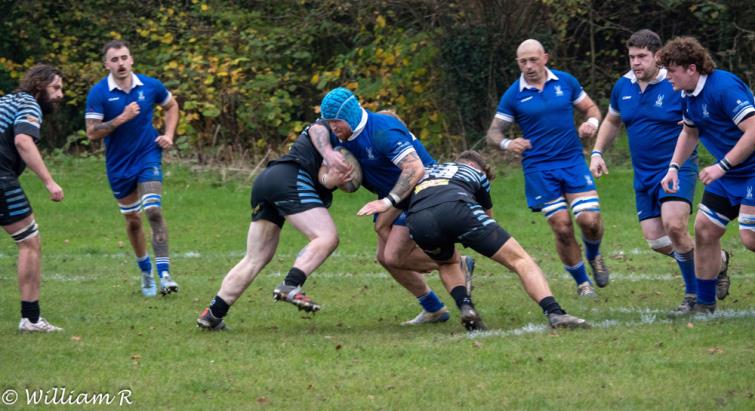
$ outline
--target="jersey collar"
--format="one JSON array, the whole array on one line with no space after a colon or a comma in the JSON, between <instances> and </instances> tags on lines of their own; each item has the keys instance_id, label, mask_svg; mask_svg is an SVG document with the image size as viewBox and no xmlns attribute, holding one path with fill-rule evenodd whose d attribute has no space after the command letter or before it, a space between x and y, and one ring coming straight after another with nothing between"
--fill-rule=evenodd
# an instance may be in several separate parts
<instances>
[{"instance_id":1,"label":"jersey collar","mask_svg":"<svg viewBox=\"0 0 755 411\"><path fill-rule=\"evenodd\" d=\"M532 85L529 84L525 79L524 75L522 74L520 75L519 90L520 92L524 90L525 89L536 89L536 87ZM546 83L551 80L558 80L559 78L550 70L546 67L545 66L546 74L547 74Z\"/></svg>"},{"instance_id":2,"label":"jersey collar","mask_svg":"<svg viewBox=\"0 0 755 411\"><path fill-rule=\"evenodd\" d=\"M664 68L660 68L658 74L654 79L649 82L649 84L656 84L666 79L667 75L667 70ZM628 71L623 77L627 78L633 83L637 82L636 76L632 70Z\"/></svg>"},{"instance_id":3,"label":"jersey collar","mask_svg":"<svg viewBox=\"0 0 755 411\"><path fill-rule=\"evenodd\" d=\"M114 91L112 90L117 89L123 91L116 83L112 73L108 75L107 79L109 91ZM142 81L132 72L132 88L143 85Z\"/></svg>"},{"instance_id":4,"label":"jersey collar","mask_svg":"<svg viewBox=\"0 0 755 411\"><path fill-rule=\"evenodd\" d=\"M368 117L367 111L363 108L362 109L362 114L360 122L357 127L356 130L354 130L352 134L348 139L348 141L350 141L356 139L364 129L366 125Z\"/></svg>"},{"instance_id":5,"label":"jersey collar","mask_svg":"<svg viewBox=\"0 0 755 411\"><path fill-rule=\"evenodd\" d=\"M687 92L686 90L682 91L682 95L685 96L692 96L697 97L703 89L707 80L708 75L704 74L701 74L699 78L695 89L691 92Z\"/></svg>"}]
</instances>

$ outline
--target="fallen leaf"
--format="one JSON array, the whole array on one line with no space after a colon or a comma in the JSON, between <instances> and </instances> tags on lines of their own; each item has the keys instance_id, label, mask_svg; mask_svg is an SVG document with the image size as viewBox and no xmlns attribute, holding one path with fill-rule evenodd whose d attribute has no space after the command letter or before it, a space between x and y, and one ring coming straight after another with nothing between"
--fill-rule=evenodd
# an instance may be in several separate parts
<instances>
[{"instance_id":1,"label":"fallen leaf","mask_svg":"<svg viewBox=\"0 0 755 411\"><path fill-rule=\"evenodd\" d=\"M271 403L271 401L268 397L264 396L262 396L256 398L256 402L261 405L267 405Z\"/></svg>"}]
</instances>

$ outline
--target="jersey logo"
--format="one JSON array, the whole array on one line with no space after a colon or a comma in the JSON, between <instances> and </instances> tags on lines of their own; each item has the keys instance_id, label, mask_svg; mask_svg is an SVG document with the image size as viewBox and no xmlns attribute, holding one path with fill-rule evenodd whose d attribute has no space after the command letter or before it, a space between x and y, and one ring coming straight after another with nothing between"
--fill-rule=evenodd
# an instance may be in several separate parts
<instances>
[{"instance_id":1,"label":"jersey logo","mask_svg":"<svg viewBox=\"0 0 755 411\"><path fill-rule=\"evenodd\" d=\"M521 103L531 100L534 97L530 96L525 98L520 100Z\"/></svg>"},{"instance_id":2,"label":"jersey logo","mask_svg":"<svg viewBox=\"0 0 755 411\"><path fill-rule=\"evenodd\" d=\"M145 97L143 91L140 90L138 94L138 100L140 101L144 101L145 99Z\"/></svg>"},{"instance_id":3,"label":"jersey logo","mask_svg":"<svg viewBox=\"0 0 755 411\"><path fill-rule=\"evenodd\" d=\"M624 96L623 95L622 100L628 100L632 98L632 96Z\"/></svg>"},{"instance_id":4,"label":"jersey logo","mask_svg":"<svg viewBox=\"0 0 755 411\"><path fill-rule=\"evenodd\" d=\"M375 158L372 151L372 147L367 147L366 149L368 158L371 160L374 160Z\"/></svg>"},{"instance_id":5,"label":"jersey logo","mask_svg":"<svg viewBox=\"0 0 755 411\"><path fill-rule=\"evenodd\" d=\"M39 119L36 117L32 115L27 115L26 117L26 121L31 124L37 127L39 127Z\"/></svg>"},{"instance_id":6,"label":"jersey logo","mask_svg":"<svg viewBox=\"0 0 755 411\"><path fill-rule=\"evenodd\" d=\"M659 94L655 102L655 107L662 107L663 105L663 101L665 96L661 94Z\"/></svg>"},{"instance_id":7,"label":"jersey logo","mask_svg":"<svg viewBox=\"0 0 755 411\"><path fill-rule=\"evenodd\" d=\"M555 95L558 96L563 96L564 94L565 93L561 90L561 86L557 85L555 85Z\"/></svg>"},{"instance_id":8,"label":"jersey logo","mask_svg":"<svg viewBox=\"0 0 755 411\"><path fill-rule=\"evenodd\" d=\"M703 117L707 118L711 115L710 114L707 109L707 105L706 104L702 104L702 113Z\"/></svg>"},{"instance_id":9,"label":"jersey logo","mask_svg":"<svg viewBox=\"0 0 755 411\"><path fill-rule=\"evenodd\" d=\"M112 97L107 99L109 100L107 101L115 101L119 100L119 97Z\"/></svg>"}]
</instances>

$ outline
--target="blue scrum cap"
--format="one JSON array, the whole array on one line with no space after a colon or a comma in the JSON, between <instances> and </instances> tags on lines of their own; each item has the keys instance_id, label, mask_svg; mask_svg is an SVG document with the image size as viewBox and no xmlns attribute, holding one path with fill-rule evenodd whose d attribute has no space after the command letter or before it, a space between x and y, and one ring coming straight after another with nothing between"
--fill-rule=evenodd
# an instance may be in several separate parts
<instances>
[{"instance_id":1,"label":"blue scrum cap","mask_svg":"<svg viewBox=\"0 0 755 411\"><path fill-rule=\"evenodd\" d=\"M329 92L323 99L320 106L321 118L328 120L342 120L347 122L350 126L352 131L356 129L361 120L362 113L362 109L356 96L350 90L340 87Z\"/></svg>"}]
</instances>

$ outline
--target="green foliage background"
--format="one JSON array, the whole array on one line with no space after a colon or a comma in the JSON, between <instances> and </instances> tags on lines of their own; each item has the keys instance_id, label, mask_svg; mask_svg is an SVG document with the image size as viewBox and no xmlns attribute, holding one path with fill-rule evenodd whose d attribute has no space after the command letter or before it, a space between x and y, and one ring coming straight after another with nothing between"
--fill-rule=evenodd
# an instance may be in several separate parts
<instances>
[{"instance_id":1,"label":"green foliage background","mask_svg":"<svg viewBox=\"0 0 755 411\"><path fill-rule=\"evenodd\" d=\"M38 61L58 65L65 73L67 105L45 132L45 145L67 151L92 152L100 147L89 147L82 128L85 97L92 84L107 74L101 64L100 47L108 40L118 38L130 41L136 71L161 78L179 100L182 110L179 145L181 156L195 158L198 162L258 159L267 154L281 152L307 122L316 119L319 100L331 88L344 85L355 91L369 109L391 108L398 112L434 154L443 156L480 142L503 91L519 74L513 59L518 42L531 37L542 40L555 67L572 72L604 109L612 83L627 68L623 43L631 32L649 27L668 39L676 35L694 35L713 51L718 65L743 77L751 85L755 80L755 14L747 2L664 0L628 2L615 0L486 0L453 1L433 0L326 0L144 1L137 6L131 1L103 1L1 0L0 31L0 91L11 92L23 71Z\"/></svg>"}]
</instances>

